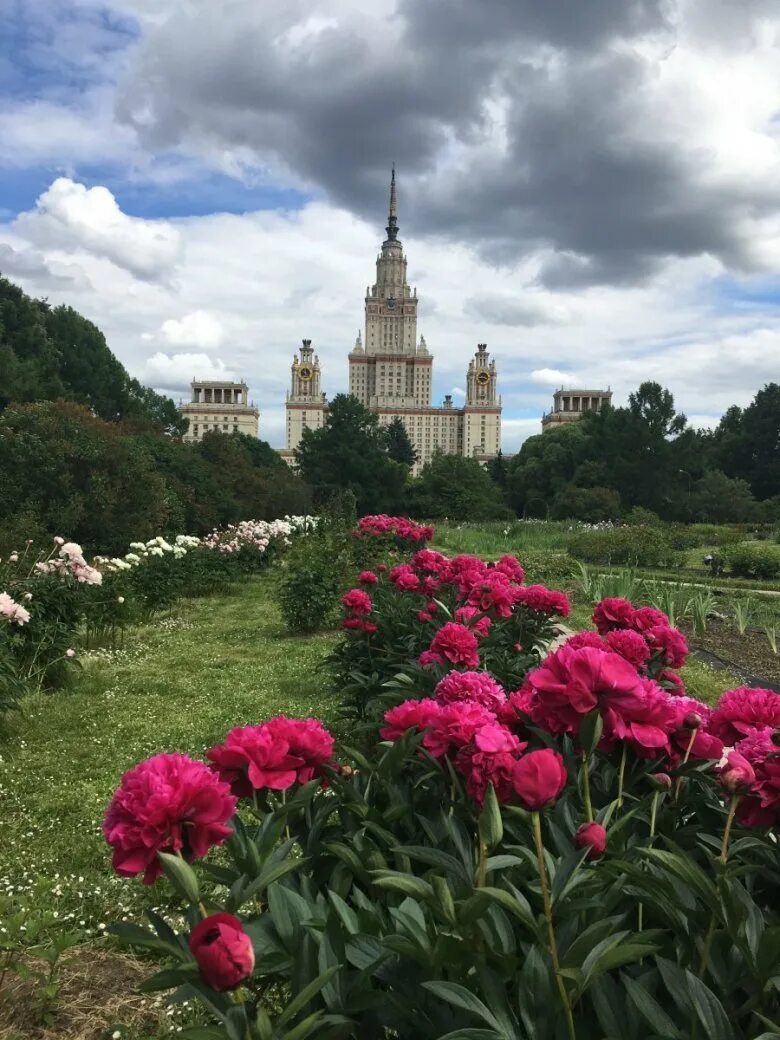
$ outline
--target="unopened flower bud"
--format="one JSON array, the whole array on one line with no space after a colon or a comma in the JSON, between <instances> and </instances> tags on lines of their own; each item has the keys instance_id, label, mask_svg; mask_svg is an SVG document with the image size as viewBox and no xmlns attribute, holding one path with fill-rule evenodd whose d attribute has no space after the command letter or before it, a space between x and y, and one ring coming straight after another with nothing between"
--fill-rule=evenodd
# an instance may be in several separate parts
<instances>
[{"instance_id":1,"label":"unopened flower bud","mask_svg":"<svg viewBox=\"0 0 780 1040\"><path fill-rule=\"evenodd\" d=\"M659 772L650 775L649 778L655 787L660 790L671 790L672 786L672 779L668 774Z\"/></svg>"},{"instance_id":2,"label":"unopened flower bud","mask_svg":"<svg viewBox=\"0 0 780 1040\"><path fill-rule=\"evenodd\" d=\"M117 602L122 605L125 601L125 597L121 596L117 596Z\"/></svg>"},{"instance_id":3,"label":"unopened flower bud","mask_svg":"<svg viewBox=\"0 0 780 1040\"><path fill-rule=\"evenodd\" d=\"M32 601L33 597L32 593L28 592L24 594L24 600L28 602Z\"/></svg>"},{"instance_id":4,"label":"unopened flower bud","mask_svg":"<svg viewBox=\"0 0 780 1040\"><path fill-rule=\"evenodd\" d=\"M346 778L349 778L353 776L355 771L350 765L344 764L339 767L339 771L340 775Z\"/></svg>"},{"instance_id":5,"label":"unopened flower bud","mask_svg":"<svg viewBox=\"0 0 780 1040\"><path fill-rule=\"evenodd\" d=\"M55 536L53 540L55 544L59 545L63 545L65 540L60 536Z\"/></svg>"},{"instance_id":6,"label":"unopened flower bud","mask_svg":"<svg viewBox=\"0 0 780 1040\"><path fill-rule=\"evenodd\" d=\"M573 837L574 846L580 849L589 848L586 859L591 860L599 859L604 855L607 844L607 833L602 824L595 822L589 822L580 826Z\"/></svg>"},{"instance_id":7,"label":"unopened flower bud","mask_svg":"<svg viewBox=\"0 0 780 1040\"><path fill-rule=\"evenodd\" d=\"M76 656L76 653L74 649L70 648L66 650L65 655L68 658L72 658Z\"/></svg>"},{"instance_id":8,"label":"unopened flower bud","mask_svg":"<svg viewBox=\"0 0 780 1040\"><path fill-rule=\"evenodd\" d=\"M26 545L30 545L33 544L33 539L26 539L25 543Z\"/></svg>"},{"instance_id":9,"label":"unopened flower bud","mask_svg":"<svg viewBox=\"0 0 780 1040\"><path fill-rule=\"evenodd\" d=\"M18 562L19 556L18 558L18 553L14 552L9 556L9 563L14 563Z\"/></svg>"},{"instance_id":10,"label":"unopened flower bud","mask_svg":"<svg viewBox=\"0 0 780 1040\"><path fill-rule=\"evenodd\" d=\"M685 727L689 729L697 729L702 725L703 719L695 712L691 711L686 714L683 721Z\"/></svg>"},{"instance_id":11,"label":"unopened flower bud","mask_svg":"<svg viewBox=\"0 0 780 1040\"><path fill-rule=\"evenodd\" d=\"M740 752L732 751L726 755L726 763L719 770L721 784L732 793L744 793L750 790L756 779L754 769L748 760Z\"/></svg>"}]
</instances>

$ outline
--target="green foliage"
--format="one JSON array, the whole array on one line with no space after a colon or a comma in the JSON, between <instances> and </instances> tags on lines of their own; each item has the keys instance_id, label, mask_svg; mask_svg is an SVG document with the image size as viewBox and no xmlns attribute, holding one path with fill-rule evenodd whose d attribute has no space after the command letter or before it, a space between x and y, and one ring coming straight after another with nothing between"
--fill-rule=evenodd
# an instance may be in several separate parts
<instances>
[{"instance_id":1,"label":"green foliage","mask_svg":"<svg viewBox=\"0 0 780 1040\"><path fill-rule=\"evenodd\" d=\"M277 587L277 599L281 613L288 631L298 634L315 632L333 626L337 615L339 593L345 590L345 574L349 573L352 562L349 540L345 529L334 525L324 525L321 529L301 537L286 555Z\"/></svg>"},{"instance_id":2,"label":"green foliage","mask_svg":"<svg viewBox=\"0 0 780 1040\"><path fill-rule=\"evenodd\" d=\"M673 564L676 560L673 548L662 530L656 527L621 527L576 532L568 540L568 551L573 557L588 563L607 565L621 565L649 567Z\"/></svg>"},{"instance_id":3,"label":"green foliage","mask_svg":"<svg viewBox=\"0 0 780 1040\"><path fill-rule=\"evenodd\" d=\"M574 519L590 523L618 519L621 513L621 505L619 493L610 487L579 487L570 484L559 491L553 502L551 514L554 519Z\"/></svg>"},{"instance_id":4,"label":"green foliage","mask_svg":"<svg viewBox=\"0 0 780 1040\"><path fill-rule=\"evenodd\" d=\"M446 518L488 521L512 516L506 506L500 489L476 459L437 453L423 468L421 475L409 485L407 500L411 514L432 519Z\"/></svg>"},{"instance_id":5,"label":"green foliage","mask_svg":"<svg viewBox=\"0 0 780 1040\"><path fill-rule=\"evenodd\" d=\"M371 413L352 395L339 394L330 403L325 424L321 429L306 429L295 453L297 465L303 478L314 489L317 505L339 490L349 490L355 495L359 513L394 512L399 506L408 468L388 455L385 434L379 425L377 416Z\"/></svg>"},{"instance_id":6,"label":"green foliage","mask_svg":"<svg viewBox=\"0 0 780 1040\"><path fill-rule=\"evenodd\" d=\"M519 551L519 557L525 571L525 580L527 584L542 584L554 588L569 589L575 587L580 573L577 562L569 555L563 552L556 552L537 549L524 549Z\"/></svg>"},{"instance_id":7,"label":"green foliage","mask_svg":"<svg viewBox=\"0 0 780 1040\"><path fill-rule=\"evenodd\" d=\"M394 461L402 464L410 469L418 459L418 455L414 448L405 424L400 416L395 416L386 428L386 435L387 455Z\"/></svg>"},{"instance_id":8,"label":"green foliage","mask_svg":"<svg viewBox=\"0 0 780 1040\"><path fill-rule=\"evenodd\" d=\"M734 406L726 412L712 436L712 451L718 466L727 476L747 481L755 497L760 500L767 499L780 494L780 445L777 434L780 424L780 383L769 383L759 391L751 404L744 410Z\"/></svg>"},{"instance_id":9,"label":"green foliage","mask_svg":"<svg viewBox=\"0 0 780 1040\"><path fill-rule=\"evenodd\" d=\"M743 523L757 516L758 506L746 480L729 478L719 470L710 470L696 483L692 501L692 511L695 518L702 521L713 523Z\"/></svg>"},{"instance_id":10,"label":"green foliage","mask_svg":"<svg viewBox=\"0 0 780 1040\"><path fill-rule=\"evenodd\" d=\"M725 553L732 574L738 577L744 577L758 579L773 579L780 575L780 548L768 542L744 542L727 548Z\"/></svg>"}]
</instances>

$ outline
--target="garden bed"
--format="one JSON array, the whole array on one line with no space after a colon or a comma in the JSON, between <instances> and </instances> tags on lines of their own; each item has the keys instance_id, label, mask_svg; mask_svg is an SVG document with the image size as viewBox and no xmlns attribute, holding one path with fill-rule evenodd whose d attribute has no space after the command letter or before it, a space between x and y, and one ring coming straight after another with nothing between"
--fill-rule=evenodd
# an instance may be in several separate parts
<instances>
[{"instance_id":1,"label":"garden bed","mask_svg":"<svg viewBox=\"0 0 780 1040\"><path fill-rule=\"evenodd\" d=\"M766 636L761 631L748 629L742 635L733 624L716 618L709 621L705 633L696 636L688 627L686 634L689 644L699 658L714 667L725 667L732 673L739 676L745 685L757 686L773 689L780 693L780 655L773 653Z\"/></svg>"}]
</instances>

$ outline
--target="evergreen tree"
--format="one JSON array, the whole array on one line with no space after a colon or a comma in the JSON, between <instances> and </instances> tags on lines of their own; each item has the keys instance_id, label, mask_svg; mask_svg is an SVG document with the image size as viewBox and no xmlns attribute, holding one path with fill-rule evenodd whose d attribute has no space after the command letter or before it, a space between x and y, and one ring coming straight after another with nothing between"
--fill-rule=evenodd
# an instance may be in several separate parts
<instances>
[{"instance_id":1,"label":"evergreen tree","mask_svg":"<svg viewBox=\"0 0 780 1040\"><path fill-rule=\"evenodd\" d=\"M405 424L400 416L395 416L386 428L387 455L393 460L406 466L411 469L419 457L413 446Z\"/></svg>"},{"instance_id":2,"label":"evergreen tree","mask_svg":"<svg viewBox=\"0 0 780 1040\"><path fill-rule=\"evenodd\" d=\"M476 459L438 453L423 468L420 477L410 483L408 497L409 512L413 515L430 519L446 518L453 519L466 519L475 521L501 519L511 516L510 510L506 506L500 489Z\"/></svg>"},{"instance_id":3,"label":"evergreen tree","mask_svg":"<svg viewBox=\"0 0 780 1040\"><path fill-rule=\"evenodd\" d=\"M509 473L506 461L500 449L496 456L489 461L486 468L487 473L503 492L507 491Z\"/></svg>"}]
</instances>

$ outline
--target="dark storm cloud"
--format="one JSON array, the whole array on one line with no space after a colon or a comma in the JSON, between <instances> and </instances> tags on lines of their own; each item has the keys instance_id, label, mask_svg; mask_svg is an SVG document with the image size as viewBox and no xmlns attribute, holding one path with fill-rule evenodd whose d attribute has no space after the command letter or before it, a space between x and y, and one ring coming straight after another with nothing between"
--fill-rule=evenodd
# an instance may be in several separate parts
<instances>
[{"instance_id":1,"label":"dark storm cloud","mask_svg":"<svg viewBox=\"0 0 780 1040\"><path fill-rule=\"evenodd\" d=\"M663 52L675 48L678 9L670 0L403 0L396 14L371 26L346 18L336 27L323 27L310 42L291 43L284 31L311 14L311 4L263 8L251 3L194 8L150 32L134 77L125 86L118 110L152 145L244 149L261 165L288 171L357 214L380 224L391 160L400 168L402 232L432 234L470 243L498 264L541 249L548 257L539 279L553 289L600 283L633 284L650 275L666 257L711 254L734 266L749 267L749 248L739 227L747 205L756 214L776 209L779 193L747 199L701 178L710 157L680 135L648 132L648 121L657 118L648 102L659 62L630 44L651 42ZM766 5L747 1L737 21L723 0L713 0L714 22L707 25L707 47L719 40L718 22L744 42ZM699 0L687 0L694 25L706 17ZM498 144L495 119L503 122Z\"/></svg>"}]
</instances>

